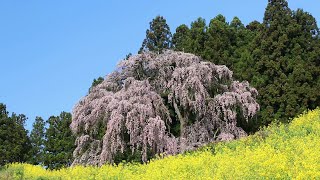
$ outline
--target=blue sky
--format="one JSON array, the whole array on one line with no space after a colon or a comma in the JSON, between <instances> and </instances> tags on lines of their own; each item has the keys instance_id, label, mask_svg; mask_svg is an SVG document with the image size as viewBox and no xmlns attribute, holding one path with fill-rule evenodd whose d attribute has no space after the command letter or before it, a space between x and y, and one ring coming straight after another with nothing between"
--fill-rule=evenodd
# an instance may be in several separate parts
<instances>
[{"instance_id":1,"label":"blue sky","mask_svg":"<svg viewBox=\"0 0 320 180\"><path fill-rule=\"evenodd\" d=\"M52 115L59 115L61 111L71 112L76 102L87 93L93 79L107 74L114 70L118 61L130 52L136 54L145 36L145 31L149 27L149 23L155 16L160 15L164 16L173 33L178 25L184 24L188 25L199 17L203 17L208 22L218 14L223 14L229 22L237 15L245 25L254 20L262 21L265 8L268 0L247 0L243 1L229 0L199 0L195 1L181 0L164 0L160 1L148 0L129 1L117 0L99 0L93 1L75 0L61 1L63 0L51 1L27 0L29 1L0 1L0 74L1 78L0 89L0 102L5 103L9 112L23 113L29 118L27 122L27 129L31 130L33 121L37 115L46 119ZM292 9L301 8L310 13L320 22L320 3L310 0L291 0L288 5Z\"/></svg>"}]
</instances>

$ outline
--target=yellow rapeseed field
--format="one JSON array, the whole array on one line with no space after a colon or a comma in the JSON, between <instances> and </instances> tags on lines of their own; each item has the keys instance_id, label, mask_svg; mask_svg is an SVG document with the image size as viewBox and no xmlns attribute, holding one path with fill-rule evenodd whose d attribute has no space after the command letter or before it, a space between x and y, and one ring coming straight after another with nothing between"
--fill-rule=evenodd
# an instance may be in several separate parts
<instances>
[{"instance_id":1,"label":"yellow rapeseed field","mask_svg":"<svg viewBox=\"0 0 320 180\"><path fill-rule=\"evenodd\" d=\"M236 141L212 144L197 151L175 156L155 159L146 164L121 164L117 166L105 165L101 167L84 167L80 166L51 171L38 166L26 164L9 164L6 169L0 172L0 178L7 179L79 179L137 179L141 180L146 179L320 179L320 109L317 109L296 117L290 124L272 124L268 128L264 128L254 135Z\"/></svg>"}]
</instances>

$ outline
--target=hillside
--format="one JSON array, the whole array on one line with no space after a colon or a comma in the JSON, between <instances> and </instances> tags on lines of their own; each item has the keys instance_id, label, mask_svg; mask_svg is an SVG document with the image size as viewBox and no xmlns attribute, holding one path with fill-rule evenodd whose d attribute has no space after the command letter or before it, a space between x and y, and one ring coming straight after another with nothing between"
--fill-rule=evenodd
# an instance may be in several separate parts
<instances>
[{"instance_id":1,"label":"hillside","mask_svg":"<svg viewBox=\"0 0 320 180\"><path fill-rule=\"evenodd\" d=\"M213 144L194 152L185 153L184 155L172 156L152 160L148 163L143 165L139 164L121 164L117 166L106 165L99 168L95 167L83 167L79 166L75 167L52 171L46 170L39 166L34 166L27 164L12 164L0 172L0 179L86 179L213 179L255 179L265 178L298 179L315 179L320 178L320 153L319 149L320 139L320 108L296 117L290 124L273 124L268 127L261 130L254 135L236 141Z\"/></svg>"}]
</instances>

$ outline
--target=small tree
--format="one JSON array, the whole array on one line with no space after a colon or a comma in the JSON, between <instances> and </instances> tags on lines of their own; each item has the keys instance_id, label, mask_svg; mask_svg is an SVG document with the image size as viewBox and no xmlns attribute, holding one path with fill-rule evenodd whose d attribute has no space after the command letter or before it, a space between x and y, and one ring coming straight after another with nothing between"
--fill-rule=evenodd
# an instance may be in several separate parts
<instances>
[{"instance_id":1,"label":"small tree","mask_svg":"<svg viewBox=\"0 0 320 180\"><path fill-rule=\"evenodd\" d=\"M35 121L33 124L33 128L30 135L31 146L32 146L31 150L31 154L29 162L33 164L38 164L43 165L44 163L44 151L45 133L45 121L40 117L36 117Z\"/></svg>"},{"instance_id":2,"label":"small tree","mask_svg":"<svg viewBox=\"0 0 320 180\"><path fill-rule=\"evenodd\" d=\"M74 146L75 138L72 133L69 127L71 123L71 113L63 112L58 116L51 116L47 122L49 125L45 135L46 139L45 146L45 158L44 165L51 169L59 169L63 167L67 167L71 165L72 161L73 161L72 154L75 148Z\"/></svg>"},{"instance_id":3,"label":"small tree","mask_svg":"<svg viewBox=\"0 0 320 180\"><path fill-rule=\"evenodd\" d=\"M92 83L90 88L89 89L89 93L91 89L99 84L103 82L104 78L103 77L99 77L96 79L94 79Z\"/></svg>"},{"instance_id":4,"label":"small tree","mask_svg":"<svg viewBox=\"0 0 320 180\"><path fill-rule=\"evenodd\" d=\"M174 154L197 147L216 140L229 140L247 135L237 124L237 119L242 118L248 120L255 115L259 108L255 100L257 92L254 88L250 87L248 82L233 81L231 72L225 65L215 65L209 62L204 62L197 56L186 53L170 51L166 51L162 54L150 52L132 56L128 60L120 61L119 70L112 73L100 84L93 88L91 92L76 105L73 111L73 118L71 126L72 131L77 135L76 143L77 147L74 153L75 159L74 164L103 164L107 162L114 162L116 155L130 149L132 153L140 152L142 161L146 162L149 155L153 156L160 153L169 154ZM173 124L179 124L179 133L173 133ZM100 127L104 127L101 132Z\"/></svg>"},{"instance_id":5,"label":"small tree","mask_svg":"<svg viewBox=\"0 0 320 180\"><path fill-rule=\"evenodd\" d=\"M208 39L206 41L204 47L204 52L202 56L203 57L207 59L209 59L214 63L227 65L231 69L233 65L232 60L232 54L233 50L232 43L235 33L233 33L224 16L220 14L211 20L208 27L207 32Z\"/></svg>"}]
</instances>

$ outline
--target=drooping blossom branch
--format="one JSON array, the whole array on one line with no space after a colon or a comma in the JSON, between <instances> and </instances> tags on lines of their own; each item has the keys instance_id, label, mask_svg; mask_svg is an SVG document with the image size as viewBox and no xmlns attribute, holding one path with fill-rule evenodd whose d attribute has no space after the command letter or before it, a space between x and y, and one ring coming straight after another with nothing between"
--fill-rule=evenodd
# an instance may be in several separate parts
<instances>
[{"instance_id":1,"label":"drooping blossom branch","mask_svg":"<svg viewBox=\"0 0 320 180\"><path fill-rule=\"evenodd\" d=\"M259 105L255 100L258 93L254 88L250 87L248 82L240 82L232 80L232 72L225 66L206 62L194 55L186 53L170 51L166 51L161 54L155 54L151 52L146 52L129 58L120 62L118 66L118 70L108 75L102 83L92 88L89 94L76 105L73 111L73 120L71 126L74 133L78 135L76 143L77 147L74 153L75 159L74 164L102 164L113 161L116 155L130 149L132 153L137 152L141 153L142 161L147 162L149 152L153 155L162 153L167 154L174 154L188 150L216 140L229 140L247 135L237 124L237 118L241 116L247 120L253 117L259 109ZM172 122L180 123L180 134L174 136L170 130ZM94 135L102 128L103 136Z\"/></svg>"}]
</instances>

